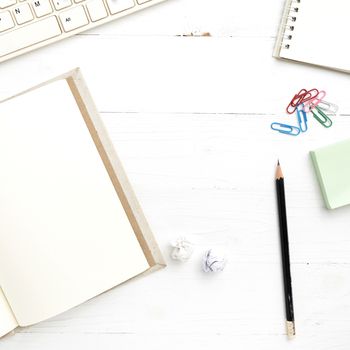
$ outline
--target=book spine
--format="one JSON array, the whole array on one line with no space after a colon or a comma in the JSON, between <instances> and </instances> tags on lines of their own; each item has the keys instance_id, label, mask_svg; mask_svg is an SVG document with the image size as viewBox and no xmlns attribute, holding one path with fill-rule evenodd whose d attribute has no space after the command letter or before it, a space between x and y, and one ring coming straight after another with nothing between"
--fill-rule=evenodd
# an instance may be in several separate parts
<instances>
[{"instance_id":1,"label":"book spine","mask_svg":"<svg viewBox=\"0 0 350 350\"><path fill-rule=\"evenodd\" d=\"M280 24L278 31L275 45L273 53L273 56L279 58L280 56L281 49L290 49L290 41L292 40L298 13L299 13L299 6L302 0L286 0L284 7L282 16Z\"/></svg>"}]
</instances>

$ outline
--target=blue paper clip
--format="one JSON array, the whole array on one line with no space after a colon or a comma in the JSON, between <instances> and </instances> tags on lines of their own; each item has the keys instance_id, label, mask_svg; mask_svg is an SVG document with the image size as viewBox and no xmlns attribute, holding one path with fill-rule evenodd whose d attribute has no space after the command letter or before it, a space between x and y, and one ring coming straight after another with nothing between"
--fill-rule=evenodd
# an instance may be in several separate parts
<instances>
[{"instance_id":1,"label":"blue paper clip","mask_svg":"<svg viewBox=\"0 0 350 350\"><path fill-rule=\"evenodd\" d=\"M290 125L275 122L271 124L271 129L275 131L277 131L281 133L293 136L295 136L299 135L300 131L301 130L297 127Z\"/></svg>"},{"instance_id":2,"label":"blue paper clip","mask_svg":"<svg viewBox=\"0 0 350 350\"><path fill-rule=\"evenodd\" d=\"M316 114L312 108L311 113L312 113L314 118L323 126L326 128L328 128L332 126L332 121L322 110L322 109L317 106L315 108L317 112Z\"/></svg>"},{"instance_id":3,"label":"blue paper clip","mask_svg":"<svg viewBox=\"0 0 350 350\"><path fill-rule=\"evenodd\" d=\"M304 104L299 104L301 105L298 105L296 112L297 117L300 131L302 132L306 132L308 130L307 119L307 115L305 111L304 110ZM298 107L302 106L301 107L301 108Z\"/></svg>"}]
</instances>

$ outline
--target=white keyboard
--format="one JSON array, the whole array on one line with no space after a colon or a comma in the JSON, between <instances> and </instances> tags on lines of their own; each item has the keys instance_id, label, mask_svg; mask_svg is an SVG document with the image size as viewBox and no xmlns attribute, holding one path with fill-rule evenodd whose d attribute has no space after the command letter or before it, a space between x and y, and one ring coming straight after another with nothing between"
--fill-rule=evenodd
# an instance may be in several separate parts
<instances>
[{"instance_id":1,"label":"white keyboard","mask_svg":"<svg viewBox=\"0 0 350 350\"><path fill-rule=\"evenodd\" d=\"M78 33L84 31L158 3L165 0L25 0L0 0L0 62L68 37Z\"/></svg>"}]
</instances>

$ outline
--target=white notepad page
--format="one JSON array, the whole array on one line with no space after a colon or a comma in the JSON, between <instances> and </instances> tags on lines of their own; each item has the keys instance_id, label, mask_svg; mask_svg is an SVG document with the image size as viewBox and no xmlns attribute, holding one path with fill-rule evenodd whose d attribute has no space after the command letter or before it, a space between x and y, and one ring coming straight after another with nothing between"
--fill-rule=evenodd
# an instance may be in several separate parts
<instances>
[{"instance_id":1,"label":"white notepad page","mask_svg":"<svg viewBox=\"0 0 350 350\"><path fill-rule=\"evenodd\" d=\"M0 290L0 336L2 336L8 333L14 329L18 326L17 320L15 318L6 298L1 289Z\"/></svg>"},{"instance_id":2,"label":"white notepad page","mask_svg":"<svg viewBox=\"0 0 350 350\"><path fill-rule=\"evenodd\" d=\"M289 15L297 17L295 22L287 22L295 27L294 31L286 31L285 35L292 35L292 40L284 40L283 44L289 44L291 48L287 49L282 45L280 53L280 57L342 70L350 71L350 56L349 39L350 29L349 24L350 4L350 0L301 0L300 3L293 2L292 7L299 7L298 13L290 12Z\"/></svg>"},{"instance_id":3,"label":"white notepad page","mask_svg":"<svg viewBox=\"0 0 350 350\"><path fill-rule=\"evenodd\" d=\"M65 80L60 80L0 104L0 157L1 161L0 184L0 285L20 326L24 326L41 321L77 305L97 295L146 270L149 266L108 175L73 96Z\"/></svg>"}]
</instances>

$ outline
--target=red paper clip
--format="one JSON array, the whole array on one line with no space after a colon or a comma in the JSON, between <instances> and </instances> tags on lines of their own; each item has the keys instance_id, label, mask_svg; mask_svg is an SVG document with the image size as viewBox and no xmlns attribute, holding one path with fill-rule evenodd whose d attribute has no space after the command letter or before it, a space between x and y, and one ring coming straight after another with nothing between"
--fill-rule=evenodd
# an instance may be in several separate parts
<instances>
[{"instance_id":1,"label":"red paper clip","mask_svg":"<svg viewBox=\"0 0 350 350\"><path fill-rule=\"evenodd\" d=\"M299 105L308 101L313 100L318 96L319 92L319 91L315 88L308 91L305 89L301 89L293 98L287 107L286 110L288 114L293 114L296 110Z\"/></svg>"},{"instance_id":2,"label":"red paper clip","mask_svg":"<svg viewBox=\"0 0 350 350\"><path fill-rule=\"evenodd\" d=\"M304 97L307 93L307 90L305 89L301 89L293 98L290 102L286 110L288 114L292 114L296 111L297 107L301 102Z\"/></svg>"},{"instance_id":3,"label":"red paper clip","mask_svg":"<svg viewBox=\"0 0 350 350\"><path fill-rule=\"evenodd\" d=\"M301 89L293 98L290 104L292 107L296 107L301 103L300 100L304 98L304 96L309 92L305 89Z\"/></svg>"},{"instance_id":4,"label":"red paper clip","mask_svg":"<svg viewBox=\"0 0 350 350\"><path fill-rule=\"evenodd\" d=\"M319 90L318 90L314 88L314 89L309 90L302 100L301 104L302 103L304 103L314 99L318 97L319 93Z\"/></svg>"}]
</instances>

